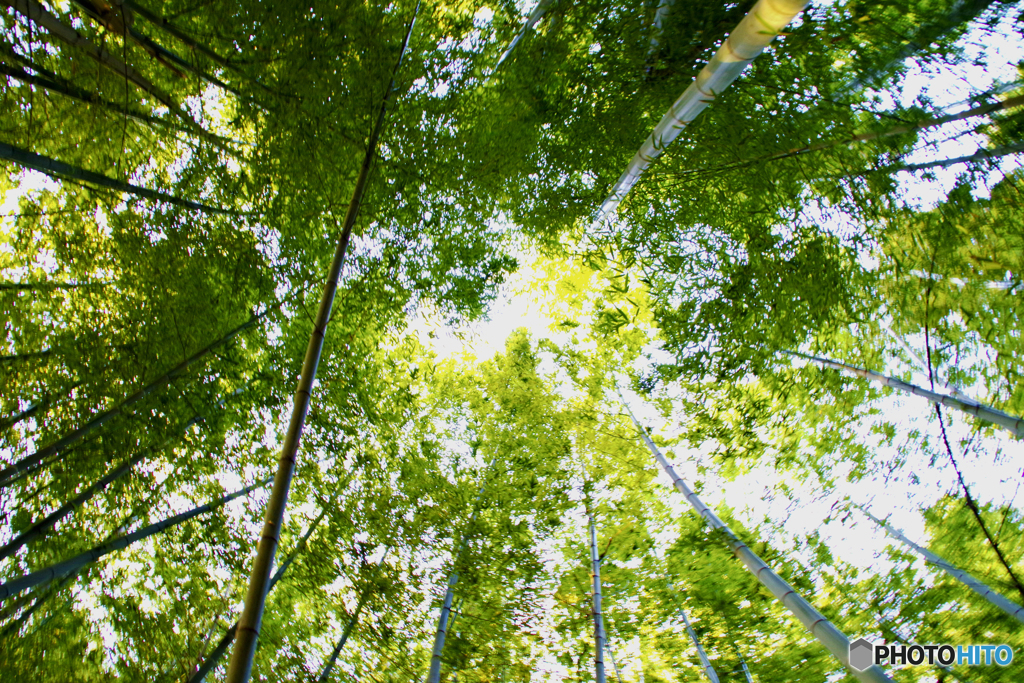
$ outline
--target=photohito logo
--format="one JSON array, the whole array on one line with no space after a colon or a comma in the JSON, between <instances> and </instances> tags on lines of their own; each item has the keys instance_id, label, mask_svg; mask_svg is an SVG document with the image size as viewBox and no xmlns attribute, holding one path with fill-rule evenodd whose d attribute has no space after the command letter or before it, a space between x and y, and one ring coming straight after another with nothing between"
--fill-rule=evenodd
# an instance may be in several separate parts
<instances>
[{"instance_id":1,"label":"photohito logo","mask_svg":"<svg viewBox=\"0 0 1024 683\"><path fill-rule=\"evenodd\" d=\"M916 644L884 644L876 645L864 638L859 638L849 644L849 658L850 666L858 671L863 671L875 664L905 665L938 664L945 666L957 665L976 666L992 665L1007 666L1013 661L1014 654L1012 648L1006 644L994 645L983 645L973 644L967 645L935 644L924 645Z\"/></svg>"}]
</instances>

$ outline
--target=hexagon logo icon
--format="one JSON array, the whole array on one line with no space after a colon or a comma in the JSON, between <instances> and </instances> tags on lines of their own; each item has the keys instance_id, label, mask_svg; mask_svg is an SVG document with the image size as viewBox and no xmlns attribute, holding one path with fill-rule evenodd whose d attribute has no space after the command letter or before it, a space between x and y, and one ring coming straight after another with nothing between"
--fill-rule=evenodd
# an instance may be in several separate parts
<instances>
[{"instance_id":1,"label":"hexagon logo icon","mask_svg":"<svg viewBox=\"0 0 1024 683\"><path fill-rule=\"evenodd\" d=\"M860 638L850 643L849 648L849 662L851 667L858 671L863 671L870 667L874 663L873 658L873 644L865 638Z\"/></svg>"}]
</instances>

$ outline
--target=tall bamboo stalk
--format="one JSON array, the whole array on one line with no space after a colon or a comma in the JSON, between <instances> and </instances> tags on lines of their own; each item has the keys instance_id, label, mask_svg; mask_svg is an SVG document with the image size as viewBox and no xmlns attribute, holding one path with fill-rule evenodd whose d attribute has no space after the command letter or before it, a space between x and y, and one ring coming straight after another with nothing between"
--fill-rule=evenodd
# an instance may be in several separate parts
<instances>
[{"instance_id":1,"label":"tall bamboo stalk","mask_svg":"<svg viewBox=\"0 0 1024 683\"><path fill-rule=\"evenodd\" d=\"M737 648L736 653L739 658L743 673L744 673L747 683L754 683L752 676L746 663L745 659Z\"/></svg>"},{"instance_id":2,"label":"tall bamboo stalk","mask_svg":"<svg viewBox=\"0 0 1024 683\"><path fill-rule=\"evenodd\" d=\"M972 590L986 600L1020 622L1024 623L1024 608L1014 603L978 580L965 571L958 569L939 556L925 548L916 544L886 522L879 519L865 508L856 504L852 504L894 538L912 549L926 560L930 564L940 569Z\"/></svg>"},{"instance_id":3,"label":"tall bamboo stalk","mask_svg":"<svg viewBox=\"0 0 1024 683\"><path fill-rule=\"evenodd\" d=\"M373 584L369 582L363 589L356 607L331 655L327 661L318 678L316 683L325 683L330 675L340 653L358 622L358 619L363 608L371 595ZM385 558L390 550L389 546L385 551L378 563L378 569L382 566Z\"/></svg>"},{"instance_id":4,"label":"tall bamboo stalk","mask_svg":"<svg viewBox=\"0 0 1024 683\"><path fill-rule=\"evenodd\" d=\"M540 0L527 19L522 28L499 58L492 72L497 70L501 65L510 55L519 42L532 27L541 20L546 12L554 2L554 0Z\"/></svg>"},{"instance_id":5,"label":"tall bamboo stalk","mask_svg":"<svg viewBox=\"0 0 1024 683\"><path fill-rule=\"evenodd\" d=\"M10 581L0 586L0 600L28 589L65 576L95 561L112 552L125 548L139 540L147 538L165 529L187 521L203 513L222 506L229 502L269 483L270 477L263 481L249 486L211 502L145 527L139 530L95 547L70 559Z\"/></svg>"},{"instance_id":6,"label":"tall bamboo stalk","mask_svg":"<svg viewBox=\"0 0 1024 683\"><path fill-rule=\"evenodd\" d=\"M855 135L845 138L807 145L750 159L738 161L712 168L692 169L676 172L672 175L681 176L725 171L797 156L841 146L870 141L936 127L949 123L986 115L1000 110L1016 108L1024 104L1024 96L1018 96L1009 99L983 104L962 112L925 119L917 122L895 126L888 129ZM941 164L945 162L931 162L923 164L901 166L892 170L914 170ZM944 163L959 163L955 160ZM850 175L859 175L864 172L858 172Z\"/></svg>"},{"instance_id":7,"label":"tall bamboo stalk","mask_svg":"<svg viewBox=\"0 0 1024 683\"><path fill-rule=\"evenodd\" d=\"M912 164L899 164L843 174L843 177L856 177L875 172L905 172L935 168L946 168L957 164L994 159L1004 156L1024 152L1024 142L1016 142L990 149L981 148L973 154L950 158Z\"/></svg>"},{"instance_id":8,"label":"tall bamboo stalk","mask_svg":"<svg viewBox=\"0 0 1024 683\"><path fill-rule=\"evenodd\" d=\"M683 608L679 608L679 613L683 620L688 633L697 650L703 668L708 678L711 683L719 683L719 679L695 633Z\"/></svg>"},{"instance_id":9,"label":"tall bamboo stalk","mask_svg":"<svg viewBox=\"0 0 1024 683\"><path fill-rule=\"evenodd\" d=\"M626 196L642 174L662 152L718 95L722 93L796 15L807 4L807 0L759 0L747 15L742 19L710 61L663 117L628 165L599 210L596 225L611 219L619 204Z\"/></svg>"},{"instance_id":10,"label":"tall bamboo stalk","mask_svg":"<svg viewBox=\"0 0 1024 683\"><path fill-rule=\"evenodd\" d=\"M323 345L324 338L353 226L358 215L387 111L387 107L395 88L395 80L410 40L420 6L418 2L399 52L399 56L383 99L367 147L325 284L304 360L300 380L271 495L267 505L265 523L250 577L245 603L226 679L227 683L247 683L251 675L253 660L261 623L270 571L276 550L297 454Z\"/></svg>"},{"instance_id":11,"label":"tall bamboo stalk","mask_svg":"<svg viewBox=\"0 0 1024 683\"><path fill-rule=\"evenodd\" d=\"M606 683L606 677L604 661L604 653L606 646L606 638L603 621L600 569L600 560L597 549L596 532L593 515L588 511L591 564L592 588L592 616L594 624L595 642L595 677L596 683Z\"/></svg>"},{"instance_id":12,"label":"tall bamboo stalk","mask_svg":"<svg viewBox=\"0 0 1024 683\"><path fill-rule=\"evenodd\" d=\"M48 533L56 523L86 502L99 491L128 473L140 462L153 452L159 452L182 437L190 427L206 420L202 415L196 414L177 429L157 446L144 449L134 456L126 460L84 490L78 495L32 526L0 549L0 560L9 557L22 547ZM217 408L223 408L226 403L223 399L217 403ZM238 396L243 390L238 388L233 395Z\"/></svg>"},{"instance_id":13,"label":"tall bamboo stalk","mask_svg":"<svg viewBox=\"0 0 1024 683\"><path fill-rule=\"evenodd\" d=\"M425 683L440 683L442 656L448 630L448 620L451 612L454 595L454 588L459 579L457 568L470 539L471 529L479 513L480 502L486 488L486 479L481 484L473 508L473 512L453 555L453 568L448 580L446 591L439 616L438 625L435 635L435 640L432 650L430 667L427 678ZM488 465L487 472L493 467L494 460Z\"/></svg>"},{"instance_id":14,"label":"tall bamboo stalk","mask_svg":"<svg viewBox=\"0 0 1024 683\"><path fill-rule=\"evenodd\" d=\"M439 683L442 660L442 655L448 628L448 621L451 610L454 593L454 586L458 583L459 575L454 570L449 577L445 596L439 616L438 626L435 633L435 640L432 650L430 667L426 683Z\"/></svg>"},{"instance_id":15,"label":"tall bamboo stalk","mask_svg":"<svg viewBox=\"0 0 1024 683\"><path fill-rule=\"evenodd\" d=\"M60 180L71 179L92 184L156 201L164 202L189 209L212 213L234 215L235 211L212 206L123 182L95 172L4 143L0 143L0 159L11 161L23 167L38 171Z\"/></svg>"},{"instance_id":16,"label":"tall bamboo stalk","mask_svg":"<svg viewBox=\"0 0 1024 683\"><path fill-rule=\"evenodd\" d=\"M622 403L651 453L672 481L675 488L682 493L693 508L714 529L719 531L737 559L741 561L768 590L820 641L843 666L849 668L849 639L841 632L741 541L723 521L709 508L700 499L678 475L672 466L655 445L630 409L620 391ZM877 664L862 672L850 669L851 674L864 683L893 683Z\"/></svg>"},{"instance_id":17,"label":"tall bamboo stalk","mask_svg":"<svg viewBox=\"0 0 1024 683\"><path fill-rule=\"evenodd\" d=\"M0 487L6 485L17 475L53 456L60 453L109 421L119 415L154 391L168 384L181 375L193 364L203 358L215 349L252 327L281 305L277 304L263 313L255 316L184 360L159 377L127 397L116 406L98 415L84 425L70 432L55 442L22 459L0 471Z\"/></svg>"},{"instance_id":18,"label":"tall bamboo stalk","mask_svg":"<svg viewBox=\"0 0 1024 683\"><path fill-rule=\"evenodd\" d=\"M1018 438L1024 439L1024 418L1013 416L986 405L941 394L917 386L873 371L818 357L791 351L785 351L790 355L803 358L820 364L824 367L846 372L903 392L923 397L935 404L955 408L1003 428Z\"/></svg>"},{"instance_id":19,"label":"tall bamboo stalk","mask_svg":"<svg viewBox=\"0 0 1024 683\"><path fill-rule=\"evenodd\" d=\"M237 620L226 632L210 654L189 678L187 683L202 683L207 675L217 666L234 639L238 628ZM318 517L313 521L296 546L276 571L269 583L268 594L283 577L289 567L300 553L305 550L308 540L325 516L331 505L324 505Z\"/></svg>"},{"instance_id":20,"label":"tall bamboo stalk","mask_svg":"<svg viewBox=\"0 0 1024 683\"><path fill-rule=\"evenodd\" d=\"M613 648L609 645L607 649L608 654L611 661L616 678L618 683L623 683L621 673L616 660L614 656Z\"/></svg>"}]
</instances>

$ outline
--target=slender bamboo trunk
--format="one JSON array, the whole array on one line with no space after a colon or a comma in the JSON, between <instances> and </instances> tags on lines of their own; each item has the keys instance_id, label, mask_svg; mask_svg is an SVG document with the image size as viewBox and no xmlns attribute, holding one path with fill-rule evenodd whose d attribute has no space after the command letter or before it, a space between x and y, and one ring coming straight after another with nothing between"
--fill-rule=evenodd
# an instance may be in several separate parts
<instances>
[{"instance_id":1,"label":"slender bamboo trunk","mask_svg":"<svg viewBox=\"0 0 1024 683\"><path fill-rule=\"evenodd\" d=\"M493 74L510 55L514 49L527 32L541 20L546 12L554 2L554 0L540 0L527 19L519 33L515 36L509 45L500 57L491 73Z\"/></svg>"},{"instance_id":2,"label":"slender bamboo trunk","mask_svg":"<svg viewBox=\"0 0 1024 683\"><path fill-rule=\"evenodd\" d=\"M12 555L23 546L47 534L56 523L68 515L110 484L128 473L140 462L152 453L161 451L169 445L183 437L190 427L206 419L197 413L157 446L144 449L134 456L126 460L84 490L78 495L32 526L0 549L0 561ZM224 408L224 400L217 403L218 408ZM234 395L240 394L241 390L237 390Z\"/></svg>"},{"instance_id":3,"label":"slender bamboo trunk","mask_svg":"<svg viewBox=\"0 0 1024 683\"><path fill-rule=\"evenodd\" d=\"M126 7L173 37L177 39L192 49L204 55L212 61L222 67L232 69L237 68L229 62L214 51L191 37L183 31L177 28L167 20L139 4L130 0L111 0L114 5Z\"/></svg>"},{"instance_id":4,"label":"slender bamboo trunk","mask_svg":"<svg viewBox=\"0 0 1024 683\"><path fill-rule=\"evenodd\" d=\"M95 547L70 559L10 581L0 586L0 601L20 592L65 576L90 564L110 553L127 547L135 542L149 537L165 529L187 521L203 513L222 506L229 502L269 483L268 479L227 495L217 500L164 520L122 537Z\"/></svg>"},{"instance_id":5,"label":"slender bamboo trunk","mask_svg":"<svg viewBox=\"0 0 1024 683\"><path fill-rule=\"evenodd\" d=\"M70 432L52 444L43 448L0 471L0 488L8 484L17 475L53 456L60 453L109 421L119 415L157 389L166 385L181 375L193 364L207 355L212 351L255 325L281 304L277 304L261 314L240 325L175 366L158 378L127 397L117 406L98 415L84 425Z\"/></svg>"},{"instance_id":6,"label":"slender bamboo trunk","mask_svg":"<svg viewBox=\"0 0 1024 683\"><path fill-rule=\"evenodd\" d=\"M743 672L747 683L754 683L753 679L745 660L738 648L734 645L734 649L736 654L739 659L741 666Z\"/></svg>"},{"instance_id":7,"label":"slender bamboo trunk","mask_svg":"<svg viewBox=\"0 0 1024 683\"><path fill-rule=\"evenodd\" d=\"M935 404L952 407L1003 428L1018 438L1024 439L1024 418L1016 417L980 403L965 401L958 398L937 393L909 383L868 370L826 359L791 351L785 351L791 355L807 359L820 364L824 367L846 372L903 392L923 397Z\"/></svg>"},{"instance_id":8,"label":"slender bamboo trunk","mask_svg":"<svg viewBox=\"0 0 1024 683\"><path fill-rule=\"evenodd\" d=\"M887 322L883 320L879 325L910 357L913 361L917 363L919 370L933 377L935 381L951 392L953 396L962 400L974 403L978 403L974 399L967 395L957 386L953 384L943 377L936 371L930 368L929 364L918 354L912 349L902 336L898 335Z\"/></svg>"},{"instance_id":9,"label":"slender bamboo trunk","mask_svg":"<svg viewBox=\"0 0 1024 683\"><path fill-rule=\"evenodd\" d=\"M4 431L29 418L41 411L45 411L49 406L49 403L45 400L34 404L22 411L0 422L0 431Z\"/></svg>"},{"instance_id":10,"label":"slender bamboo trunk","mask_svg":"<svg viewBox=\"0 0 1024 683\"><path fill-rule=\"evenodd\" d=\"M774 38L807 4L807 0L759 0L730 34L722 46L691 84L669 109L633 158L599 210L595 228L612 218L619 205L649 166L707 106L735 80L740 74L765 48Z\"/></svg>"},{"instance_id":11,"label":"slender bamboo trunk","mask_svg":"<svg viewBox=\"0 0 1024 683\"><path fill-rule=\"evenodd\" d=\"M123 77L167 106L172 113L180 118L191 128L202 132L202 127L189 116L165 93L154 85L133 68L105 49L97 47L71 27L64 24L35 0L0 0L4 4L10 7L57 38L79 49L102 65Z\"/></svg>"},{"instance_id":12,"label":"slender bamboo trunk","mask_svg":"<svg viewBox=\"0 0 1024 683\"><path fill-rule=\"evenodd\" d=\"M682 493L697 513L706 520L711 527L719 531L734 554L775 597L820 641L843 666L849 668L849 639L830 622L744 544L712 510L708 508L676 473L673 467L655 445L634 415L620 392L620 398L647 447L672 481L675 488ZM877 664L862 672L850 669L851 674L864 683L893 683Z\"/></svg>"},{"instance_id":13,"label":"slender bamboo trunk","mask_svg":"<svg viewBox=\"0 0 1024 683\"><path fill-rule=\"evenodd\" d=\"M606 639L603 621L600 570L600 559L598 555L595 525L593 515L588 511L591 562L592 588L592 616L594 624L595 642L595 677L596 683L606 683L606 678L604 660L604 654L606 646Z\"/></svg>"},{"instance_id":14,"label":"slender bamboo trunk","mask_svg":"<svg viewBox=\"0 0 1024 683\"><path fill-rule=\"evenodd\" d=\"M12 364L25 361L40 359L48 359L52 353L52 349L35 352L28 352L20 354L10 355L0 355L0 365L8 364ZM2 148L2 143L0 143L0 148Z\"/></svg>"},{"instance_id":15,"label":"slender bamboo trunk","mask_svg":"<svg viewBox=\"0 0 1024 683\"><path fill-rule=\"evenodd\" d=\"M113 283L109 282L85 283L73 283L39 282L29 283L19 282L0 282L0 290L30 291L63 289L94 288L104 287ZM4 66L0 63L0 70Z\"/></svg>"},{"instance_id":16,"label":"slender bamboo trunk","mask_svg":"<svg viewBox=\"0 0 1024 683\"><path fill-rule=\"evenodd\" d=\"M940 569L972 590L986 600L1020 622L1024 623L1024 608L1014 603L978 580L965 571L958 569L942 558L923 547L916 544L887 523L877 518L864 507L854 504L854 506L887 532L890 536L906 545L924 558L930 564Z\"/></svg>"},{"instance_id":17,"label":"slender bamboo trunk","mask_svg":"<svg viewBox=\"0 0 1024 683\"><path fill-rule=\"evenodd\" d=\"M33 604L20 615L17 619L6 625L0 635L0 641L19 631L32 615L46 603L50 598L72 582L83 569L79 569L68 574L61 579L53 586L48 586L41 596L38 591L27 596L34 599ZM143 510L149 510L163 487L165 480L152 489L151 489L142 504L133 508L129 514L123 518L119 525L105 537L104 543L110 542L123 532L143 514ZM9 605L15 601L8 601Z\"/></svg>"},{"instance_id":18,"label":"slender bamboo trunk","mask_svg":"<svg viewBox=\"0 0 1024 683\"><path fill-rule=\"evenodd\" d=\"M326 683L331 673L339 655L356 625L361 612L372 592L373 584L369 582L363 589L356 607L331 655L328 659L317 680L317 683ZM385 558L390 550L390 546L385 551L378 563L378 569L382 566Z\"/></svg>"},{"instance_id":19,"label":"slender bamboo trunk","mask_svg":"<svg viewBox=\"0 0 1024 683\"><path fill-rule=\"evenodd\" d=\"M79 8L113 34L129 37L154 58L172 70L179 76L183 75L174 65L180 67L206 81L226 91L238 96L238 92L214 77L208 74L140 32L132 26L128 18L132 15L122 6L118 24L113 23L110 19L95 11L95 7L91 2L80 0L71 0Z\"/></svg>"},{"instance_id":20,"label":"slender bamboo trunk","mask_svg":"<svg viewBox=\"0 0 1024 683\"><path fill-rule=\"evenodd\" d=\"M856 177L875 172L905 172L935 168L947 168L956 164L987 160L1024 152L1024 142L1017 142L991 149L982 148L973 154L952 158L905 165L899 164L845 174L841 177Z\"/></svg>"},{"instance_id":21,"label":"slender bamboo trunk","mask_svg":"<svg viewBox=\"0 0 1024 683\"><path fill-rule=\"evenodd\" d=\"M684 622L687 631L696 648L703 668L708 678L711 683L719 683L719 679L708 658L693 629L683 608L680 608L679 612Z\"/></svg>"},{"instance_id":22,"label":"slender bamboo trunk","mask_svg":"<svg viewBox=\"0 0 1024 683\"><path fill-rule=\"evenodd\" d=\"M623 683L621 673L613 653L613 649L609 646L607 649L608 654L612 664L618 683Z\"/></svg>"},{"instance_id":23,"label":"slender bamboo trunk","mask_svg":"<svg viewBox=\"0 0 1024 683\"><path fill-rule=\"evenodd\" d=\"M675 1L676 0L660 0L658 5L652 18L650 45L647 57L649 62L655 54L660 44L660 38L662 33L664 21L670 13Z\"/></svg>"},{"instance_id":24,"label":"slender bamboo trunk","mask_svg":"<svg viewBox=\"0 0 1024 683\"><path fill-rule=\"evenodd\" d=\"M202 683L207 675L217 666L234 640L238 627L237 620L225 633L208 657L202 663L195 672L189 678L187 683ZM267 592L270 593L276 585L283 577L289 567L300 553L305 550L308 540L325 516L330 506L325 505L318 516L311 524L294 549L276 571L269 583Z\"/></svg>"},{"instance_id":25,"label":"slender bamboo trunk","mask_svg":"<svg viewBox=\"0 0 1024 683\"><path fill-rule=\"evenodd\" d=\"M266 519L250 578L243 612L239 622L239 628L226 679L227 683L247 683L250 677L264 606L270 570L278 542L291 480L323 344L324 337L329 320L352 229L358 214L390 100L395 88L395 80L406 51L420 6L418 2L399 52L399 57L380 107L344 221L342 230L328 274L304 360L301 376L271 495L267 505Z\"/></svg>"},{"instance_id":26,"label":"slender bamboo trunk","mask_svg":"<svg viewBox=\"0 0 1024 683\"><path fill-rule=\"evenodd\" d=\"M453 571L449 578L446 592L439 617L438 625L435 635L435 640L432 650L430 667L426 683L440 683L441 659L446 637L449 617L452 605L454 586L458 583L459 574Z\"/></svg>"},{"instance_id":27,"label":"slender bamboo trunk","mask_svg":"<svg viewBox=\"0 0 1024 683\"><path fill-rule=\"evenodd\" d=\"M459 582L459 575L456 569L460 562L464 551L470 539L472 526L477 518L479 511L480 502L486 488L486 479L481 484L473 508L473 512L453 555L453 569L449 577L445 596L439 616L438 627L435 634L435 641L432 650L430 667L427 678L425 683L440 683L440 676L442 661L442 655L448 629L448 621L452 606L455 585ZM489 472L494 463L493 458L487 469Z\"/></svg>"},{"instance_id":28,"label":"slender bamboo trunk","mask_svg":"<svg viewBox=\"0 0 1024 683\"><path fill-rule=\"evenodd\" d=\"M147 199L176 205L184 208L218 214L235 215L236 211L211 206L185 199L159 191L152 190L127 183L45 156L4 143L0 143L0 158L16 163L20 166L41 172L58 180L71 179L89 183Z\"/></svg>"}]
</instances>

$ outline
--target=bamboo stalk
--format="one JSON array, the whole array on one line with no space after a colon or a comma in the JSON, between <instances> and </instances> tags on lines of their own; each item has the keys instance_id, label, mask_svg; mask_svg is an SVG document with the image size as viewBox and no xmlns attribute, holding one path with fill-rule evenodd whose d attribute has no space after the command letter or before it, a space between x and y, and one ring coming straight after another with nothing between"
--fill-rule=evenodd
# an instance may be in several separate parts
<instances>
[{"instance_id":1,"label":"bamboo stalk","mask_svg":"<svg viewBox=\"0 0 1024 683\"><path fill-rule=\"evenodd\" d=\"M725 171L802 155L841 146L870 141L936 127L949 123L986 115L996 111L1024 106L1024 95L1004 100L980 105L963 112L935 117L913 123L896 126L885 130L855 135L846 138L813 144L778 152L760 157L738 161L712 168L690 169L673 173L674 177ZM933 167L944 167L958 163L1000 156L1018 151L1022 143L999 148L999 154L994 150L976 152L975 154L954 159L907 165L893 166L845 174L838 177L854 177L869 172L890 170L894 172L918 170Z\"/></svg>"},{"instance_id":2,"label":"bamboo stalk","mask_svg":"<svg viewBox=\"0 0 1024 683\"><path fill-rule=\"evenodd\" d=\"M737 648L736 653L740 661L741 667L746 679L747 683L754 683L752 676L746 663L745 659Z\"/></svg>"},{"instance_id":3,"label":"bamboo stalk","mask_svg":"<svg viewBox=\"0 0 1024 683\"><path fill-rule=\"evenodd\" d=\"M90 564L110 553L127 547L135 542L153 535L169 527L174 526L227 503L269 483L270 477L262 481L225 496L219 499L156 523L122 537L95 547L70 559L10 581L0 586L0 601L20 592L65 576Z\"/></svg>"},{"instance_id":4,"label":"bamboo stalk","mask_svg":"<svg viewBox=\"0 0 1024 683\"><path fill-rule=\"evenodd\" d=\"M623 683L621 673L616 660L614 656L613 649L609 646L607 649L608 654L611 661L616 678L618 683Z\"/></svg>"},{"instance_id":5,"label":"bamboo stalk","mask_svg":"<svg viewBox=\"0 0 1024 683\"><path fill-rule=\"evenodd\" d=\"M340 653L357 623L360 613L368 600L371 593L372 583L368 583L364 588L360 596L358 603L334 649L317 679L317 683L325 683L329 677ZM383 565L384 560L390 550L390 546L385 551L378 563L378 568Z\"/></svg>"},{"instance_id":6,"label":"bamboo stalk","mask_svg":"<svg viewBox=\"0 0 1024 683\"><path fill-rule=\"evenodd\" d=\"M796 15L807 4L807 0L759 0L747 15L743 18L709 62L663 117L628 165L599 210L595 227L612 218L619 205L639 179L641 175L662 152L718 95L722 93Z\"/></svg>"},{"instance_id":7,"label":"bamboo stalk","mask_svg":"<svg viewBox=\"0 0 1024 683\"><path fill-rule=\"evenodd\" d=\"M709 508L700 499L678 475L674 469L650 438L630 409L620 391L620 398L647 447L672 481L675 488L682 493L693 508L714 529L719 531L737 559L741 561L760 583L772 593L844 667L848 668L855 678L865 683L893 683L877 664L861 672L849 667L849 639L841 632L741 541L723 521Z\"/></svg>"},{"instance_id":8,"label":"bamboo stalk","mask_svg":"<svg viewBox=\"0 0 1024 683\"><path fill-rule=\"evenodd\" d=\"M874 172L906 172L936 168L947 168L957 164L994 159L1013 154L1024 152L1024 142L1018 142L990 149L981 148L973 154L952 158L904 165L900 164L881 167L864 171L845 174L841 177L855 177Z\"/></svg>"},{"instance_id":9,"label":"bamboo stalk","mask_svg":"<svg viewBox=\"0 0 1024 683\"><path fill-rule=\"evenodd\" d=\"M395 80L406 51L420 6L418 2L401 47L398 60L379 110L376 122L372 131L324 287L314 326L305 356L288 429L284 442L272 492L267 505L265 523L250 577L245 603L226 679L227 683L247 683L250 677L264 606L270 570L276 550L299 445L312 394L313 385L323 346L323 342L353 226L359 211L390 99L395 89Z\"/></svg>"},{"instance_id":10,"label":"bamboo stalk","mask_svg":"<svg viewBox=\"0 0 1024 683\"><path fill-rule=\"evenodd\" d=\"M606 683L605 665L603 656L606 646L606 639L603 621L600 570L600 560L597 549L596 533L593 515L588 511L590 545L592 588L592 616L594 624L595 642L595 677L596 683Z\"/></svg>"},{"instance_id":11,"label":"bamboo stalk","mask_svg":"<svg viewBox=\"0 0 1024 683\"><path fill-rule=\"evenodd\" d=\"M177 28L167 20L139 4L130 0L110 0L115 5L126 7L162 30L191 48L203 54L221 67L234 69L238 68L209 48L192 38L182 30Z\"/></svg>"},{"instance_id":12,"label":"bamboo stalk","mask_svg":"<svg viewBox=\"0 0 1024 683\"><path fill-rule=\"evenodd\" d=\"M538 3L527 19L522 28L499 58L492 72L496 71L501 65L510 55L516 46L529 30L541 20L546 12L554 2L554 0L539 0Z\"/></svg>"},{"instance_id":13,"label":"bamboo stalk","mask_svg":"<svg viewBox=\"0 0 1024 683\"><path fill-rule=\"evenodd\" d=\"M918 545L884 521L877 518L865 508L856 504L852 505L859 510L887 532L891 536L912 549L920 555L930 564L940 569L972 590L986 600L1020 622L1024 623L1024 608L1014 603L978 580L965 571L958 569L942 558L923 547Z\"/></svg>"},{"instance_id":14,"label":"bamboo stalk","mask_svg":"<svg viewBox=\"0 0 1024 683\"><path fill-rule=\"evenodd\" d=\"M0 488L8 484L15 476L40 463L45 459L61 452L118 415L124 414L126 410L157 389L171 382L187 370L192 364L206 356L212 351L254 325L282 304L278 303L261 314L253 316L250 320L235 328L217 340L203 348L139 390L125 398L119 405L98 415L84 425L70 432L52 444L43 448L0 471Z\"/></svg>"},{"instance_id":15,"label":"bamboo stalk","mask_svg":"<svg viewBox=\"0 0 1024 683\"><path fill-rule=\"evenodd\" d=\"M909 394L920 396L936 404L955 408L1003 428L1018 438L1024 438L1024 418L1013 416L981 403L969 402L958 398L937 393L897 379L868 370L826 359L791 351L785 351L791 355L813 361L825 367L847 372L857 376Z\"/></svg>"},{"instance_id":16,"label":"bamboo stalk","mask_svg":"<svg viewBox=\"0 0 1024 683\"><path fill-rule=\"evenodd\" d=\"M80 494L60 507L32 526L0 549L0 561L14 554L18 549L48 533L55 524L87 501L99 491L129 472L140 462L155 451L160 451L183 436L190 427L206 420L203 416L196 414L170 436L163 440L158 446L144 449L134 456L127 459L100 479L88 487ZM223 408L225 404L223 400L218 402L217 407ZM233 394L238 395L242 390L240 389Z\"/></svg>"},{"instance_id":17,"label":"bamboo stalk","mask_svg":"<svg viewBox=\"0 0 1024 683\"><path fill-rule=\"evenodd\" d=\"M435 640L432 650L430 667L427 678L427 683L440 683L441 657L445 643L450 612L454 595L453 590L459 579L458 573L453 571L449 578L445 596L439 616L438 626L435 633Z\"/></svg>"},{"instance_id":18,"label":"bamboo stalk","mask_svg":"<svg viewBox=\"0 0 1024 683\"><path fill-rule=\"evenodd\" d=\"M162 192L123 182L95 172L4 143L0 142L0 158L19 164L23 167L38 171L60 180L68 178L112 189L121 192L131 194L155 201L164 202L190 209L212 213L234 215L234 211L195 202Z\"/></svg>"},{"instance_id":19,"label":"bamboo stalk","mask_svg":"<svg viewBox=\"0 0 1024 683\"><path fill-rule=\"evenodd\" d=\"M231 644L234 640L238 626L237 620L225 633L211 653L188 679L187 683L203 683L207 675L217 666ZM283 577L289 567L300 553L304 550L310 537L327 513L329 506L325 505L318 516L311 524L294 549L276 571L268 584L268 594Z\"/></svg>"},{"instance_id":20,"label":"bamboo stalk","mask_svg":"<svg viewBox=\"0 0 1024 683\"><path fill-rule=\"evenodd\" d=\"M693 629L683 608L679 608L679 612L683 620L688 633L697 650L698 654L706 675L711 683L719 683L719 679L708 658Z\"/></svg>"}]
</instances>

